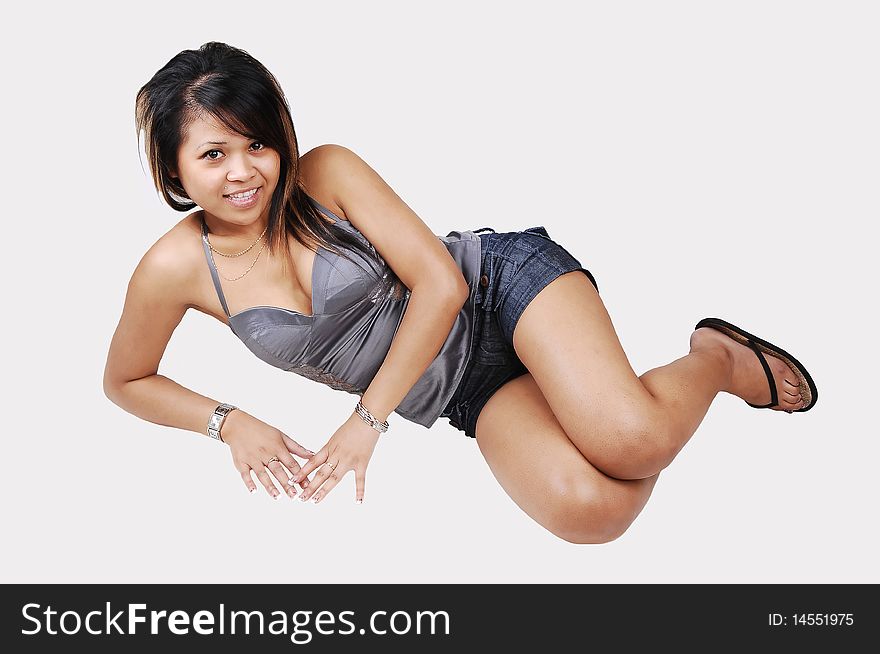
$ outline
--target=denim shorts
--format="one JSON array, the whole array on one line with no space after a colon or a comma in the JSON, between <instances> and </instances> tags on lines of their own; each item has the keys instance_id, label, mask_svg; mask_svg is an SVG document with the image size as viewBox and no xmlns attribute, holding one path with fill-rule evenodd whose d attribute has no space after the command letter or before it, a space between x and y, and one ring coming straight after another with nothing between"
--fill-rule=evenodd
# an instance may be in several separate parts
<instances>
[{"instance_id":1,"label":"denim shorts","mask_svg":"<svg viewBox=\"0 0 880 654\"><path fill-rule=\"evenodd\" d=\"M475 428L480 411L494 393L506 383L528 371L517 356L512 343L514 329L525 308L540 291L560 275L577 270L582 271L599 291L594 277L576 258L551 238L543 225L520 231L498 233L489 227L472 230L481 237L481 275L477 289L473 340L469 359L462 378L449 403L440 415L448 419L450 424L472 438L476 438ZM479 234L487 230L491 233Z\"/></svg>"}]
</instances>

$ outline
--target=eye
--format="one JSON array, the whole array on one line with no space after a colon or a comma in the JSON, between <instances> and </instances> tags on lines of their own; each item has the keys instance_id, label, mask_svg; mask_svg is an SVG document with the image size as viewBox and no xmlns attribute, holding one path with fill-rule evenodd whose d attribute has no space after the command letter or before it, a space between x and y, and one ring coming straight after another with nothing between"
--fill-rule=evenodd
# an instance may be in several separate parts
<instances>
[{"instance_id":1,"label":"eye","mask_svg":"<svg viewBox=\"0 0 880 654\"><path fill-rule=\"evenodd\" d=\"M210 156L214 153L218 153L222 154L220 150L215 149L207 151L203 154L201 158L207 159L211 161L217 161L221 157ZM255 150L260 151L268 149L263 143L258 141L254 141L251 145L252 149L255 146L260 146Z\"/></svg>"}]
</instances>

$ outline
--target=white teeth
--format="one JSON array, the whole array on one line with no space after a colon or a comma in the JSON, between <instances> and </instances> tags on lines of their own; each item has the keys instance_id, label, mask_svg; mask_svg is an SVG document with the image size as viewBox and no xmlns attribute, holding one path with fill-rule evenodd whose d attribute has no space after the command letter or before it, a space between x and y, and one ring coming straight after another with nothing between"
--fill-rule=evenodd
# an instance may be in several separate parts
<instances>
[{"instance_id":1,"label":"white teeth","mask_svg":"<svg viewBox=\"0 0 880 654\"><path fill-rule=\"evenodd\" d=\"M238 194L232 194L227 197L239 199L246 199L252 196L256 193L257 189L253 189L253 190L245 192Z\"/></svg>"}]
</instances>

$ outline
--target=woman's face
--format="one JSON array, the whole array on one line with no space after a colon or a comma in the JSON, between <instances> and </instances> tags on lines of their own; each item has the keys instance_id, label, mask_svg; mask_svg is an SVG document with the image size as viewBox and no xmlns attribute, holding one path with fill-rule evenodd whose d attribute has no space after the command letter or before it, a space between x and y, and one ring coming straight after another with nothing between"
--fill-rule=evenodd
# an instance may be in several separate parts
<instances>
[{"instance_id":1,"label":"woman's face","mask_svg":"<svg viewBox=\"0 0 880 654\"><path fill-rule=\"evenodd\" d=\"M278 182L280 171L280 158L277 152L261 143L225 129L210 116L194 120L188 129L178 153L178 174L181 183L192 201L204 209L206 216L235 226L266 225L272 195ZM248 194L243 197L234 197L238 192L258 189L254 195Z\"/></svg>"}]
</instances>

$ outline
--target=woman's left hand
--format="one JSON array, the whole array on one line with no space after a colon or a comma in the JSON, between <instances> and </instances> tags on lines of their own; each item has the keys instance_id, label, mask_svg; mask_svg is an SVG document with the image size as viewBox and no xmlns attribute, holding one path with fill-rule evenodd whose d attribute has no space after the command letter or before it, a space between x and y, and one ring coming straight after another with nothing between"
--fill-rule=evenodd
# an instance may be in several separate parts
<instances>
[{"instance_id":1,"label":"woman's left hand","mask_svg":"<svg viewBox=\"0 0 880 654\"><path fill-rule=\"evenodd\" d=\"M349 418L331 437L325 445L312 456L292 478L289 482L298 483L317 469L317 472L300 495L300 500L305 501L311 498L315 503L320 502L349 470L354 470L356 485L356 503L363 502L366 469L380 435L380 433L362 420L358 415L353 413Z\"/></svg>"}]
</instances>

